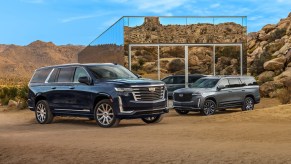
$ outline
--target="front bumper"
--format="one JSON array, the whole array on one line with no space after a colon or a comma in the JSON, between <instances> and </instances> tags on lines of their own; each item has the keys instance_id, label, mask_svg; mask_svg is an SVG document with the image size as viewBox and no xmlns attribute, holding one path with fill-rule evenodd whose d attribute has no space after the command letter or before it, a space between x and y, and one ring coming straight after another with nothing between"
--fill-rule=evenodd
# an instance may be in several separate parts
<instances>
[{"instance_id":1,"label":"front bumper","mask_svg":"<svg viewBox=\"0 0 291 164\"><path fill-rule=\"evenodd\" d=\"M174 99L173 104L173 108L176 109L180 109L192 111L199 111L201 109L204 99L201 98L203 97L193 96L191 100L192 101L175 101Z\"/></svg>"},{"instance_id":2,"label":"front bumper","mask_svg":"<svg viewBox=\"0 0 291 164\"><path fill-rule=\"evenodd\" d=\"M118 101L117 109L118 108L116 115L119 118L123 118L127 119L136 118L149 117L162 114L170 112L167 106L167 99L163 99L154 101L138 101L130 100L122 98L120 96L115 100Z\"/></svg>"}]
</instances>

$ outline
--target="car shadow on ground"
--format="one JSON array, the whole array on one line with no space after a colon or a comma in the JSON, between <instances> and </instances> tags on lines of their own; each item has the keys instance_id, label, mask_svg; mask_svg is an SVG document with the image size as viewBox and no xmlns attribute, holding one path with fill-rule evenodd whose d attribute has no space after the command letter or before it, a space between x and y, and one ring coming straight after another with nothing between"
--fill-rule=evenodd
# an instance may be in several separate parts
<instances>
[{"instance_id":1,"label":"car shadow on ground","mask_svg":"<svg viewBox=\"0 0 291 164\"><path fill-rule=\"evenodd\" d=\"M95 120L90 120L86 118L68 117L69 118L63 117L56 117L52 123L53 124L60 124L84 126L91 127L99 127ZM119 125L116 127L113 128L120 128L136 126L145 126L148 124L146 124L141 121L139 122L141 123L132 122L129 120L121 120Z\"/></svg>"},{"instance_id":2,"label":"car shadow on ground","mask_svg":"<svg viewBox=\"0 0 291 164\"><path fill-rule=\"evenodd\" d=\"M191 116L191 117L193 116L201 117L205 116L203 115L199 112L190 112L187 114L183 115L176 113L174 109L170 109L172 110L170 114L167 115L167 117L173 117L178 116L187 117ZM221 110L217 110L214 115L221 115L234 113L241 112L241 110L236 108L237 109L231 109Z\"/></svg>"}]
</instances>

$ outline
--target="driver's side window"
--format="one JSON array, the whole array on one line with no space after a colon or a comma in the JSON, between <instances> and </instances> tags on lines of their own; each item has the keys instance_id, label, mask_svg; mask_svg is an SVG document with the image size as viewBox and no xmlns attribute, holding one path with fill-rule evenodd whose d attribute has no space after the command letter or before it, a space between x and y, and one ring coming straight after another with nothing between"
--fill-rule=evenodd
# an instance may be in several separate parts
<instances>
[{"instance_id":1,"label":"driver's side window","mask_svg":"<svg viewBox=\"0 0 291 164\"><path fill-rule=\"evenodd\" d=\"M77 67L75 71L74 78L74 82L78 83L79 81L77 80L81 77L82 77L88 76L88 73L83 69L85 68Z\"/></svg>"}]
</instances>

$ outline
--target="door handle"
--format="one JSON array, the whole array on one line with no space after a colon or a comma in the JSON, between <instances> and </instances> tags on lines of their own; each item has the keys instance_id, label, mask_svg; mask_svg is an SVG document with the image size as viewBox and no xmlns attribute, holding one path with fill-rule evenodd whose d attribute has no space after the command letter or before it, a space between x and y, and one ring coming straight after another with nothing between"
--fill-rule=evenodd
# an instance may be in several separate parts
<instances>
[{"instance_id":1,"label":"door handle","mask_svg":"<svg viewBox=\"0 0 291 164\"><path fill-rule=\"evenodd\" d=\"M56 87L51 87L51 89L56 89Z\"/></svg>"},{"instance_id":2,"label":"door handle","mask_svg":"<svg viewBox=\"0 0 291 164\"><path fill-rule=\"evenodd\" d=\"M246 90L241 90L244 91Z\"/></svg>"},{"instance_id":3,"label":"door handle","mask_svg":"<svg viewBox=\"0 0 291 164\"><path fill-rule=\"evenodd\" d=\"M229 91L227 92L231 92L233 91Z\"/></svg>"},{"instance_id":4,"label":"door handle","mask_svg":"<svg viewBox=\"0 0 291 164\"><path fill-rule=\"evenodd\" d=\"M69 87L69 89L75 89L75 87L71 86L73 87Z\"/></svg>"}]
</instances>

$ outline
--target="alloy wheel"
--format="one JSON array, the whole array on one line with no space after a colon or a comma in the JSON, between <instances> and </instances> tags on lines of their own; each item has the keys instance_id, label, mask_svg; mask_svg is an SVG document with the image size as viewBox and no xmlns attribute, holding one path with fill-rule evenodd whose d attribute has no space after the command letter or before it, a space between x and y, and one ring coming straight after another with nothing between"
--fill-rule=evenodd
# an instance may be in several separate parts
<instances>
[{"instance_id":1,"label":"alloy wheel","mask_svg":"<svg viewBox=\"0 0 291 164\"><path fill-rule=\"evenodd\" d=\"M99 105L96 112L96 117L99 123L106 126L106 125L110 125L112 122L114 118L114 115L112 107L108 104L107 103L103 103Z\"/></svg>"},{"instance_id":2,"label":"alloy wheel","mask_svg":"<svg viewBox=\"0 0 291 164\"><path fill-rule=\"evenodd\" d=\"M44 104L40 103L39 103L37 107L37 112L36 110L37 115L37 119L41 122L44 122L46 118L46 114L47 112L45 107Z\"/></svg>"}]
</instances>

